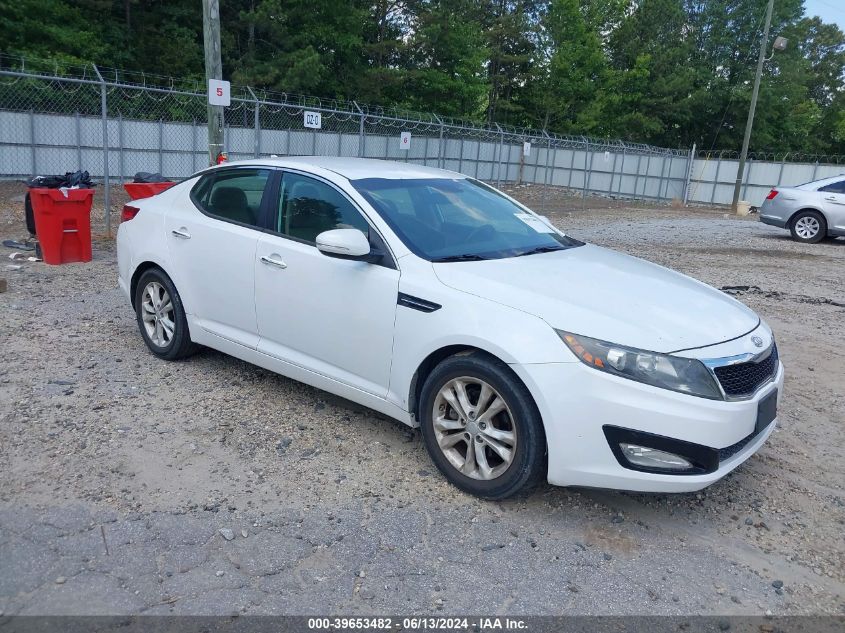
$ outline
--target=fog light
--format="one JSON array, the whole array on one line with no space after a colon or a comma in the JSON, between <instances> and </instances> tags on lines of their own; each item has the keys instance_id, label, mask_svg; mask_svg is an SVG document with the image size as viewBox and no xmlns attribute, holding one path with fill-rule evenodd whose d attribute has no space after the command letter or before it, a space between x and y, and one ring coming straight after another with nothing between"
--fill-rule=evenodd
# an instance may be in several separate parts
<instances>
[{"instance_id":1,"label":"fog light","mask_svg":"<svg viewBox=\"0 0 845 633\"><path fill-rule=\"evenodd\" d=\"M624 456L633 464L647 468L654 468L674 470L688 470L692 468L692 464L684 458L678 455L655 449L627 443L620 443L619 445Z\"/></svg>"}]
</instances>

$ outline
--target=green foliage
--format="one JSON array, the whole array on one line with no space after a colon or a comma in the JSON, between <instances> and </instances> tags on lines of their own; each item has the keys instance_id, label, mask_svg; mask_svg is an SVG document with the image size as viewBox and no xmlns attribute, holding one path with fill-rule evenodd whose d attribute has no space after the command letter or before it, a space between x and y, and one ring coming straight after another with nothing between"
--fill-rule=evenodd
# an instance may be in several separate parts
<instances>
[{"instance_id":1,"label":"green foliage","mask_svg":"<svg viewBox=\"0 0 845 633\"><path fill-rule=\"evenodd\" d=\"M404 107L484 122L532 126L565 133L615 137L667 146L739 149L742 140L767 0L221 0L224 71L232 81L270 90L351 99L366 103ZM192 79L204 77L201 2L197 0L18 0L5 4L0 16L2 52L49 60L58 67L93 62L101 66ZM803 14L803 0L777 0L770 33L789 38L788 50L777 52L764 66L751 149L845 154L845 36L837 26Z\"/></svg>"}]
</instances>

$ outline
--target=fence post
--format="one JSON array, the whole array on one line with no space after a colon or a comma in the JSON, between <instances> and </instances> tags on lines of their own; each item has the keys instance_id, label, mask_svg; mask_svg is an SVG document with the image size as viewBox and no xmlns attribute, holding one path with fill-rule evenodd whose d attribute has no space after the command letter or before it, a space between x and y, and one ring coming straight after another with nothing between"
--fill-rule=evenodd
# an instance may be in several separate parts
<instances>
[{"instance_id":1,"label":"fence post","mask_svg":"<svg viewBox=\"0 0 845 633\"><path fill-rule=\"evenodd\" d=\"M714 203L716 191L720 183L719 180L719 176L721 164L722 154L720 150L717 160L716 169L714 176L713 187L711 191L710 202L711 206Z\"/></svg>"},{"instance_id":2,"label":"fence post","mask_svg":"<svg viewBox=\"0 0 845 633\"><path fill-rule=\"evenodd\" d=\"M77 169L81 171L82 169L82 163L81 140L81 130L80 115L78 111L75 114L75 131L76 139L77 161Z\"/></svg>"},{"instance_id":3,"label":"fence post","mask_svg":"<svg viewBox=\"0 0 845 633\"><path fill-rule=\"evenodd\" d=\"M464 144L465 140L463 136L461 138L459 153L459 167L458 171L459 173L463 173L463 167L462 169L463 160L463 156Z\"/></svg>"},{"instance_id":4,"label":"fence post","mask_svg":"<svg viewBox=\"0 0 845 633\"><path fill-rule=\"evenodd\" d=\"M626 157L626 152L627 148L623 146L622 159L620 168L620 172L618 184L617 189L617 196L622 197L622 188L625 171L624 172ZM615 166L614 169L615 172Z\"/></svg>"},{"instance_id":5,"label":"fence post","mask_svg":"<svg viewBox=\"0 0 845 633\"><path fill-rule=\"evenodd\" d=\"M160 117L159 122L158 159L159 173L163 175L164 170L163 165L163 141L164 137L163 124L163 119Z\"/></svg>"},{"instance_id":6,"label":"fence post","mask_svg":"<svg viewBox=\"0 0 845 633\"><path fill-rule=\"evenodd\" d=\"M110 183L109 170L109 151L108 128L107 91L107 86L99 70L95 64L91 64L100 82L101 102L102 134L103 150L103 170L104 192L104 210L107 236L111 235Z\"/></svg>"},{"instance_id":7,"label":"fence post","mask_svg":"<svg viewBox=\"0 0 845 633\"><path fill-rule=\"evenodd\" d=\"M35 123L34 110L31 108L29 112L29 125L31 153L31 164L32 176L38 175L37 174L35 131Z\"/></svg>"},{"instance_id":8,"label":"fence post","mask_svg":"<svg viewBox=\"0 0 845 633\"><path fill-rule=\"evenodd\" d=\"M476 141L477 150L476 154L475 165L475 172L474 176L477 180L479 178L480 160L480 153L482 141L481 142L481 137L478 137Z\"/></svg>"},{"instance_id":9,"label":"fence post","mask_svg":"<svg viewBox=\"0 0 845 633\"><path fill-rule=\"evenodd\" d=\"M435 114L433 115L439 124L440 128L439 129L438 156L437 167L442 169L442 160L444 160L444 154L445 156L443 145L444 125L441 119Z\"/></svg>"},{"instance_id":10,"label":"fence post","mask_svg":"<svg viewBox=\"0 0 845 633\"><path fill-rule=\"evenodd\" d=\"M783 173L786 160L790 152L786 152L781 162L778 179L777 181L777 185L780 185L782 180L782 175Z\"/></svg>"},{"instance_id":11,"label":"fence post","mask_svg":"<svg viewBox=\"0 0 845 633\"><path fill-rule=\"evenodd\" d=\"M192 173L196 173L196 161L197 149L196 145L197 129L196 119L192 119L192 140L191 163L191 169Z\"/></svg>"},{"instance_id":12,"label":"fence post","mask_svg":"<svg viewBox=\"0 0 845 633\"><path fill-rule=\"evenodd\" d=\"M364 157L365 151L364 142L365 144L365 116L363 112L359 106L358 106L357 102L353 101L353 104L358 111L360 116L359 125L358 157Z\"/></svg>"},{"instance_id":13,"label":"fence post","mask_svg":"<svg viewBox=\"0 0 845 633\"><path fill-rule=\"evenodd\" d=\"M551 149L551 137L545 129L541 131L546 138L546 161L544 173L544 182L543 180L544 187L541 202L541 208L545 213L548 190L549 157Z\"/></svg>"},{"instance_id":14,"label":"fence post","mask_svg":"<svg viewBox=\"0 0 845 633\"><path fill-rule=\"evenodd\" d=\"M504 139L504 132L498 123L494 123L500 134L500 139L498 157L498 161L496 174L497 180L497 187L501 187L501 173L502 159Z\"/></svg>"},{"instance_id":15,"label":"fence post","mask_svg":"<svg viewBox=\"0 0 845 633\"><path fill-rule=\"evenodd\" d=\"M637 196L637 191L639 179L642 154L638 152L637 159L636 170L635 174L633 190L633 197L636 198Z\"/></svg>"},{"instance_id":16,"label":"fence post","mask_svg":"<svg viewBox=\"0 0 845 633\"><path fill-rule=\"evenodd\" d=\"M589 141L586 143L587 153L585 156L585 166L586 170L585 172L582 193L582 201L586 200L586 195L588 187L588 184L591 179L592 169L593 164L594 152L591 148ZM589 156L589 167L587 167L587 155Z\"/></svg>"},{"instance_id":17,"label":"fence post","mask_svg":"<svg viewBox=\"0 0 845 633\"><path fill-rule=\"evenodd\" d=\"M665 151L662 157L661 168L658 186L657 197L658 201L663 199L663 189L664 177L666 165L666 155Z\"/></svg>"},{"instance_id":18,"label":"fence post","mask_svg":"<svg viewBox=\"0 0 845 633\"><path fill-rule=\"evenodd\" d=\"M812 176L811 181L815 181L816 180L816 176L819 164L818 159L817 159L814 165L813 173Z\"/></svg>"},{"instance_id":19,"label":"fence post","mask_svg":"<svg viewBox=\"0 0 845 633\"><path fill-rule=\"evenodd\" d=\"M257 97L251 88L252 87L246 86L249 92L253 98L254 102L254 157L259 159L261 146L260 139L260 105Z\"/></svg>"},{"instance_id":20,"label":"fence post","mask_svg":"<svg viewBox=\"0 0 845 633\"><path fill-rule=\"evenodd\" d=\"M124 151L123 147L124 143L123 132L123 119L122 112L119 113L118 124L119 160L119 178L121 186L124 184Z\"/></svg>"},{"instance_id":21,"label":"fence post","mask_svg":"<svg viewBox=\"0 0 845 633\"><path fill-rule=\"evenodd\" d=\"M611 170L611 176L608 191L608 196L611 197L613 193L613 183L615 176L616 168L618 157L617 151L614 151L613 157L613 164Z\"/></svg>"},{"instance_id":22,"label":"fence post","mask_svg":"<svg viewBox=\"0 0 845 633\"><path fill-rule=\"evenodd\" d=\"M683 191L683 205L686 206L688 202L691 179L695 157L696 147L696 143L694 143L689 155L685 183Z\"/></svg>"}]
</instances>

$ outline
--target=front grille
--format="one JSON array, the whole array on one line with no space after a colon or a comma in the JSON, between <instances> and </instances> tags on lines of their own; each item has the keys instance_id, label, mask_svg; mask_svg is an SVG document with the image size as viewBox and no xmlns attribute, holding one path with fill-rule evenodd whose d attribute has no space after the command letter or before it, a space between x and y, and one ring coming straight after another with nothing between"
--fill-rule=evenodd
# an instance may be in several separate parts
<instances>
[{"instance_id":1,"label":"front grille","mask_svg":"<svg viewBox=\"0 0 845 633\"><path fill-rule=\"evenodd\" d=\"M714 368L714 372L727 396L732 397L750 396L762 385L773 379L777 373L778 367L778 351L774 342L771 353L765 358L757 362L753 361Z\"/></svg>"}]
</instances>

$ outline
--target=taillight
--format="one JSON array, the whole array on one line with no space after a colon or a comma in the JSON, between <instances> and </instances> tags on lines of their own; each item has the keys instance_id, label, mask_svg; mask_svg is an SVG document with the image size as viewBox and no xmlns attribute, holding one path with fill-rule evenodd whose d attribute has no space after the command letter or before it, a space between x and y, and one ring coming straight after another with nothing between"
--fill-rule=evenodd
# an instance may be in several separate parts
<instances>
[{"instance_id":1,"label":"taillight","mask_svg":"<svg viewBox=\"0 0 845 633\"><path fill-rule=\"evenodd\" d=\"M767 200L771 200L775 198L778 194L778 190L772 188L766 198Z\"/></svg>"},{"instance_id":2,"label":"taillight","mask_svg":"<svg viewBox=\"0 0 845 633\"><path fill-rule=\"evenodd\" d=\"M125 204L122 209L121 220L123 222L131 220L137 215L140 210L139 208L128 204Z\"/></svg>"}]
</instances>

